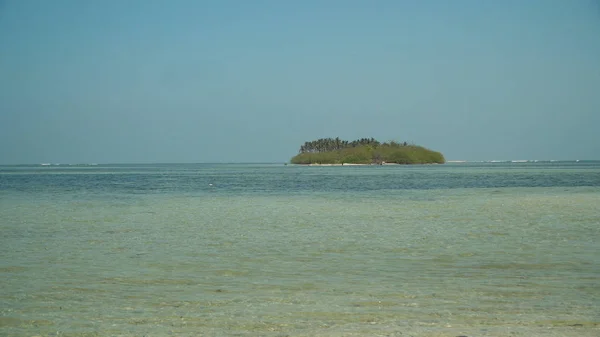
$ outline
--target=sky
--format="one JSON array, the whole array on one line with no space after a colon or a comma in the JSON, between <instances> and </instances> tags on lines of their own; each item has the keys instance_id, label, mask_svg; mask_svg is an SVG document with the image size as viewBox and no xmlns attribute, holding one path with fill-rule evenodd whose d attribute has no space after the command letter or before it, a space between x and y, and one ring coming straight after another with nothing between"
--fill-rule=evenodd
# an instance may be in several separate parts
<instances>
[{"instance_id":1,"label":"sky","mask_svg":"<svg viewBox=\"0 0 600 337\"><path fill-rule=\"evenodd\" d=\"M448 160L551 160L600 159L600 0L313 0L291 1L269 0L87 0L0 0L0 164L71 163L190 163L213 162L287 162L305 141L331 136L351 140L363 137L411 142L442 152Z\"/></svg>"}]
</instances>

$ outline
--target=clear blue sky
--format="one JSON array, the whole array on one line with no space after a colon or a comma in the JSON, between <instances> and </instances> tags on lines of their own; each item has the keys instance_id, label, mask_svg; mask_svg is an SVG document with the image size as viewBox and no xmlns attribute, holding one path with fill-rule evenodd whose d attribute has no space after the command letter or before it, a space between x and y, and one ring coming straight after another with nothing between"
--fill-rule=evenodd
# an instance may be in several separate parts
<instances>
[{"instance_id":1,"label":"clear blue sky","mask_svg":"<svg viewBox=\"0 0 600 337\"><path fill-rule=\"evenodd\" d=\"M221 1L145 0L0 0L0 164L34 163L209 162L286 162L304 141L324 137L359 138L364 137L413 142L443 152L449 160L534 159L600 159L600 2L596 0L377 0Z\"/></svg>"}]
</instances>

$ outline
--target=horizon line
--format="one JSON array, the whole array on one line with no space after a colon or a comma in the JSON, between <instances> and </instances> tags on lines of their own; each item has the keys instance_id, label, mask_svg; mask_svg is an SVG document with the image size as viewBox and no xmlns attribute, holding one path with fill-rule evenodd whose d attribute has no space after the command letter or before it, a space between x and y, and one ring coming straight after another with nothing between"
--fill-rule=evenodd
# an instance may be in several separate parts
<instances>
[{"instance_id":1,"label":"horizon line","mask_svg":"<svg viewBox=\"0 0 600 337\"><path fill-rule=\"evenodd\" d=\"M230 164L290 164L289 161L268 161L246 162L242 161L238 162L233 161L223 162L218 162L213 162L112 162L98 163L94 162L90 163L50 163L44 162L34 163L0 164L0 166L88 166L111 165L190 165L205 164L212 165L219 164L223 165ZM444 162L453 164L460 163L525 163L548 162L585 162L600 161L600 159L503 159L481 160L469 160L451 159Z\"/></svg>"}]
</instances>

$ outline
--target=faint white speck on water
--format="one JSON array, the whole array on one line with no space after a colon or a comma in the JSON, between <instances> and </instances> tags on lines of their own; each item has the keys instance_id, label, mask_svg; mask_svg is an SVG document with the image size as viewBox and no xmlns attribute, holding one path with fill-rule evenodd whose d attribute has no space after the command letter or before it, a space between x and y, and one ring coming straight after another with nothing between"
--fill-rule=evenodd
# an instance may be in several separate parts
<instances>
[{"instance_id":1,"label":"faint white speck on water","mask_svg":"<svg viewBox=\"0 0 600 337\"><path fill-rule=\"evenodd\" d=\"M576 162L460 163L430 166L316 167L269 165L161 165L0 167L0 335L13 336L226 336L239 335L266 336L600 336L600 162Z\"/></svg>"}]
</instances>

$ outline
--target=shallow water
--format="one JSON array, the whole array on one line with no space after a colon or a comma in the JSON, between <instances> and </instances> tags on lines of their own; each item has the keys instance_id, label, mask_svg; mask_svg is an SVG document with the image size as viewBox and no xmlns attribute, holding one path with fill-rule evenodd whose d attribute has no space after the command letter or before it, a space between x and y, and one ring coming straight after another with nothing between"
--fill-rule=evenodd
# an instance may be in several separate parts
<instances>
[{"instance_id":1,"label":"shallow water","mask_svg":"<svg viewBox=\"0 0 600 337\"><path fill-rule=\"evenodd\" d=\"M600 336L600 162L554 163L498 163L368 167L309 167L274 165L102 165L90 167L41 166L0 167L0 335L42 336L197 336L287 336Z\"/></svg>"}]
</instances>

